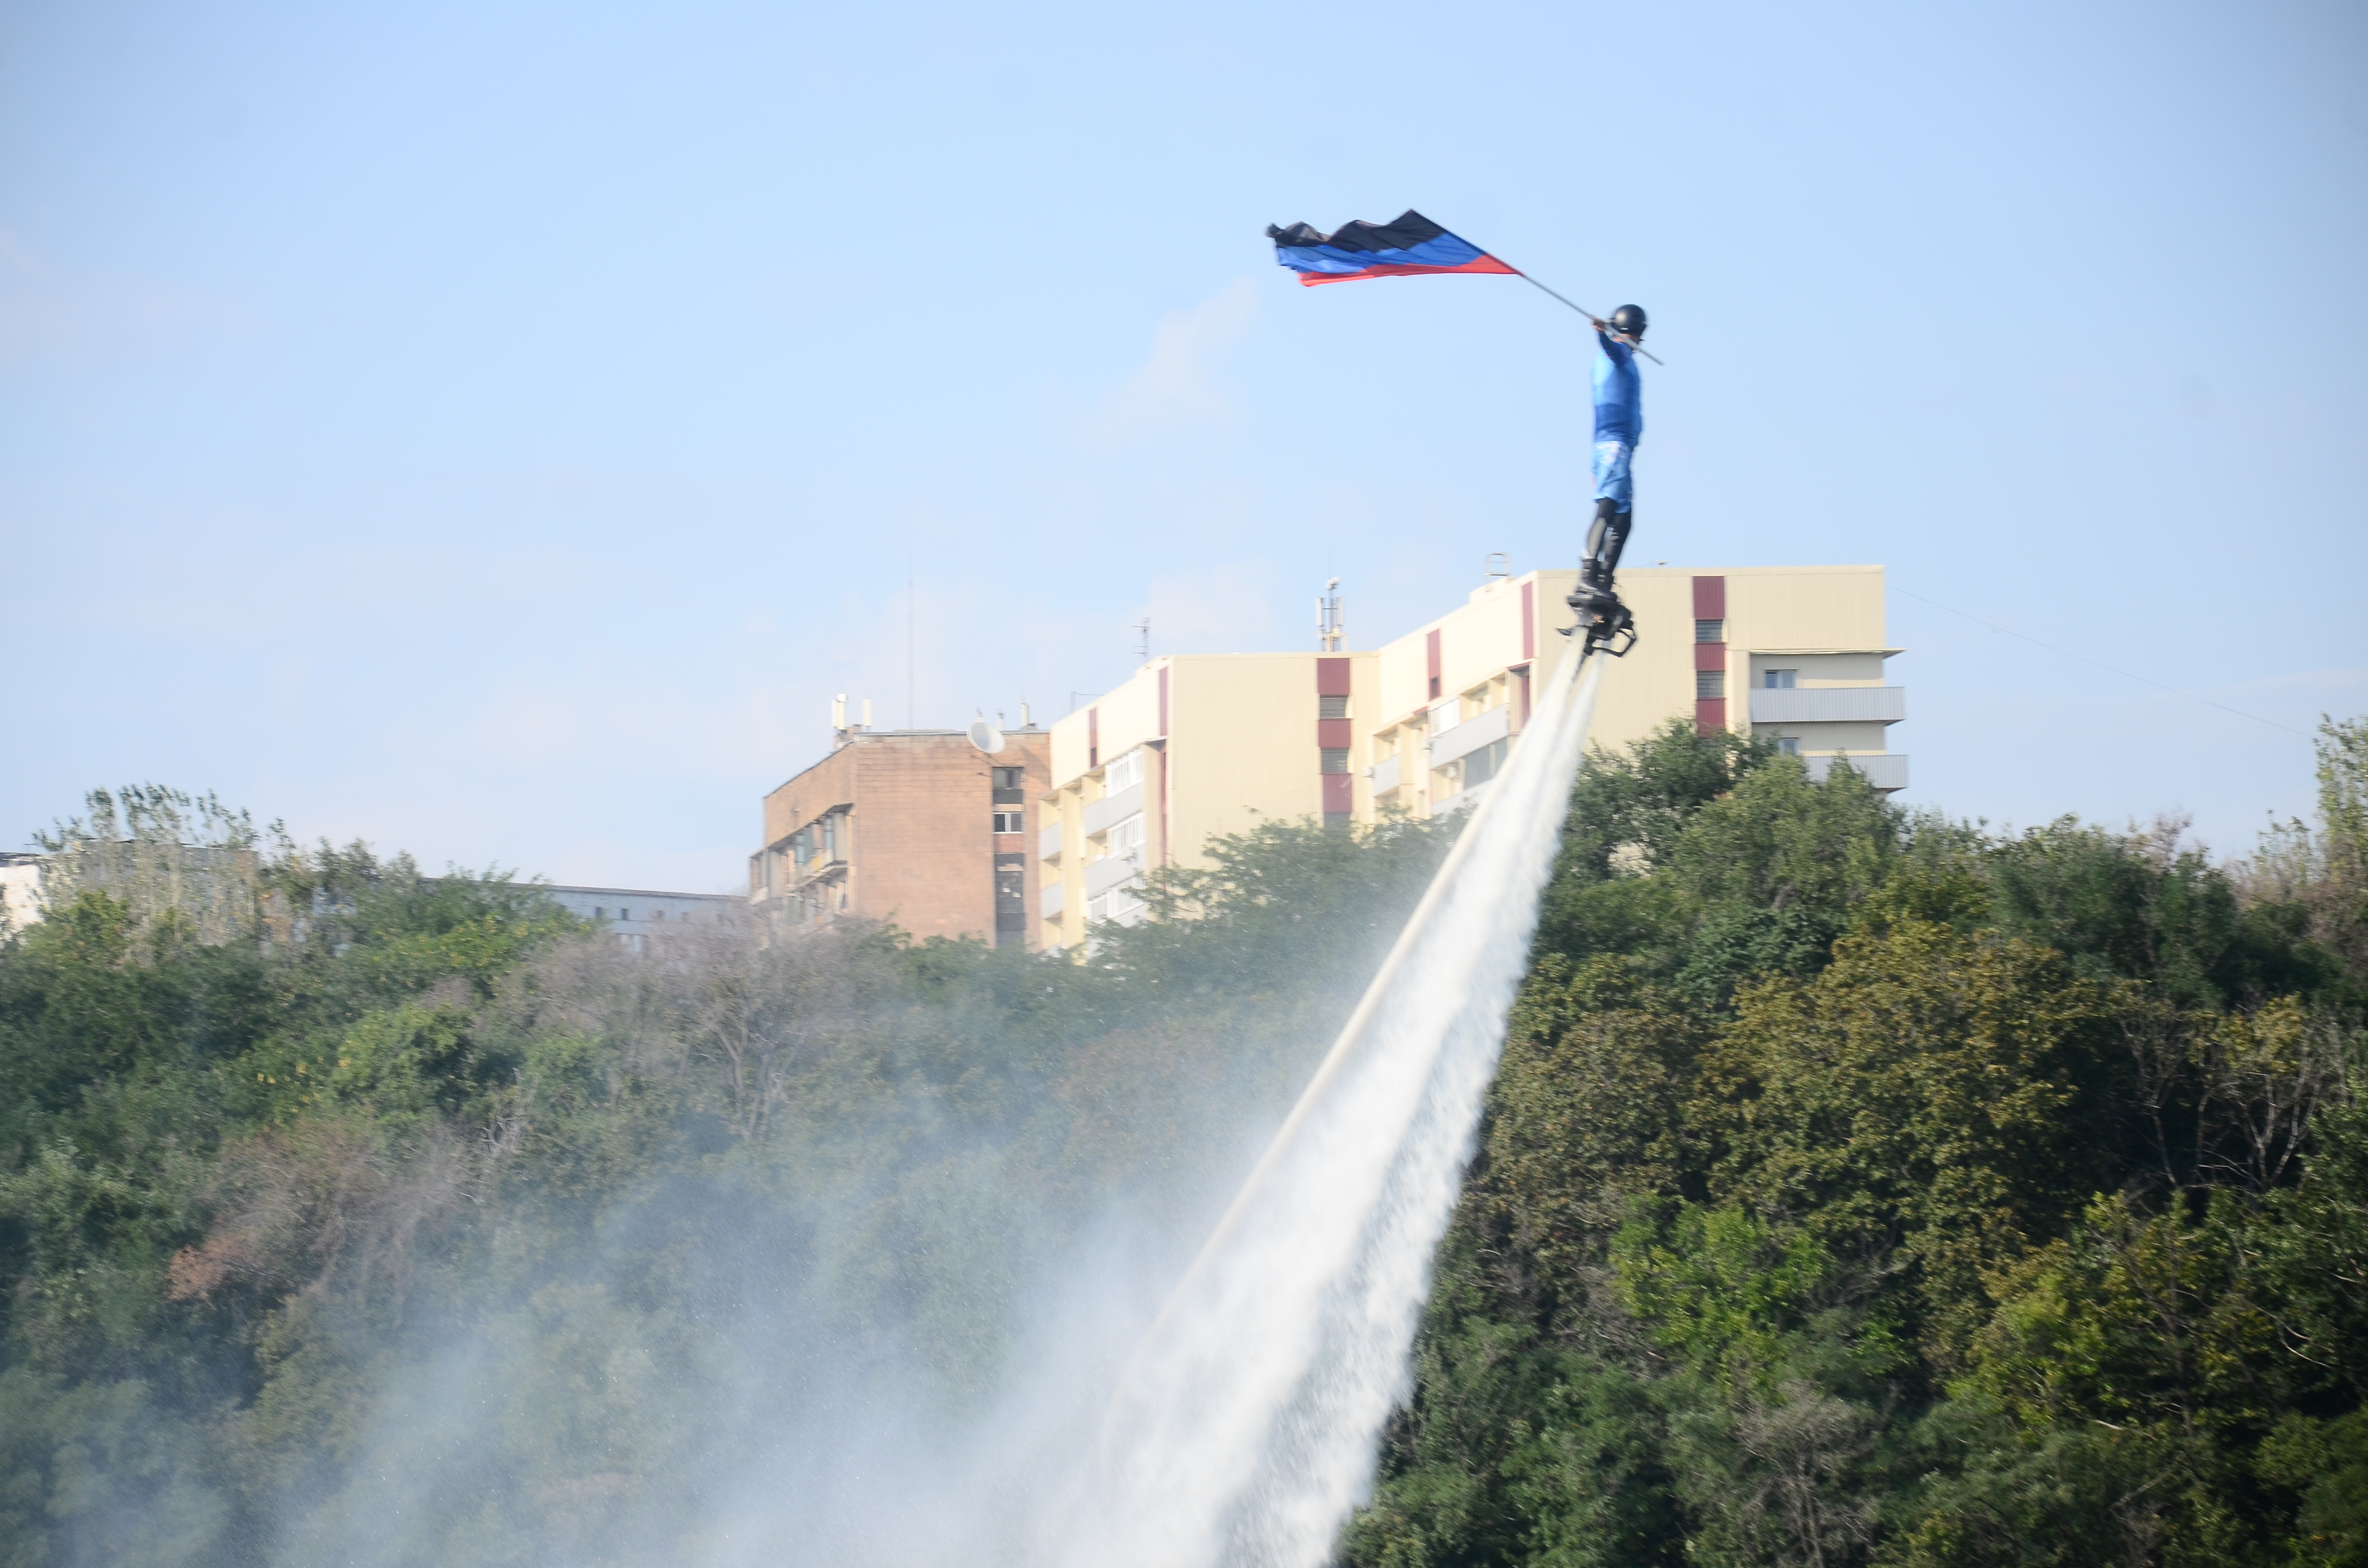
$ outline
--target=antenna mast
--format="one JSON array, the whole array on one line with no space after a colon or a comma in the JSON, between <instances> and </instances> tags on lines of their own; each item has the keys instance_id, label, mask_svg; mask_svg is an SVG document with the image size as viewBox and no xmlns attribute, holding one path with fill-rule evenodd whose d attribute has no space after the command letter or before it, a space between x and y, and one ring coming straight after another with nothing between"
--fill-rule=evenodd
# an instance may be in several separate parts
<instances>
[{"instance_id":1,"label":"antenna mast","mask_svg":"<svg viewBox=\"0 0 2368 1568\"><path fill-rule=\"evenodd\" d=\"M1326 593L1319 597L1317 603L1318 617L1316 625L1319 649L1326 653L1337 653L1341 651L1345 639L1343 614L1343 600L1338 592L1340 580L1336 576L1327 580Z\"/></svg>"}]
</instances>

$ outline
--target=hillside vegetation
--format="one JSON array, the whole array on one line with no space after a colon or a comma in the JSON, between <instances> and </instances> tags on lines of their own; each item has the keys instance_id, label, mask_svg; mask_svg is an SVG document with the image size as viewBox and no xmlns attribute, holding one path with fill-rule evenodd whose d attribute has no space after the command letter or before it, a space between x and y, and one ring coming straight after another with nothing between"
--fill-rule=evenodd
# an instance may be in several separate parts
<instances>
[{"instance_id":1,"label":"hillside vegetation","mask_svg":"<svg viewBox=\"0 0 2368 1568\"><path fill-rule=\"evenodd\" d=\"M404 858L287 844L211 801L138 789L57 831L49 918L0 944L0 1564L558 1563L916 1560L916 1522L984 1508L1027 1472L1030 1347L1092 1320L1081 1284L1172 1277L1323 1049L1444 847L1440 825L1396 824L1358 837L1281 824L1214 845L1214 869L1164 877L1149 919L1076 964L850 926L796 932L735 917L630 950L500 874L424 876ZM1582 776L1467 1191L1440 1258L1409 1401L1387 1432L1377 1494L1342 1538L1355 1565L2368 1562L2368 1111L2356 1096L2368 982L2368 727L2325 735L2320 822L2275 832L2251 861L2216 864L2177 838L2061 823L2008 838L1894 810L1847 771L1814 786L1790 758L1674 729Z\"/></svg>"},{"instance_id":2,"label":"hillside vegetation","mask_svg":"<svg viewBox=\"0 0 2368 1568\"><path fill-rule=\"evenodd\" d=\"M2368 1113L2359 1096L2368 935L2368 725L2324 732L2320 826L2273 832L2254 862L2216 867L2171 831L2123 835L2066 820L2005 839L1893 812L1847 776L1817 788L1791 765L1671 733L1627 761L1599 759L1580 785L1530 978L1419 1341L1416 1393L1389 1432L1380 1494L1345 1541L1354 1564L2328 1564L2368 1562Z\"/></svg>"}]
</instances>

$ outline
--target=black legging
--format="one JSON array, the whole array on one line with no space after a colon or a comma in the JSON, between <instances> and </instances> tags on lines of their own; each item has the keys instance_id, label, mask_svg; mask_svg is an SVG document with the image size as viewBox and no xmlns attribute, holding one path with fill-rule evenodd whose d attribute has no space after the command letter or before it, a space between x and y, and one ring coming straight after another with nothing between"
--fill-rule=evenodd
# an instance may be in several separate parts
<instances>
[{"instance_id":1,"label":"black legging","mask_svg":"<svg viewBox=\"0 0 2368 1568\"><path fill-rule=\"evenodd\" d=\"M1599 498L1596 514L1589 528L1585 557L1581 566L1581 581L1591 585L1609 587L1614 576L1633 519L1633 512L1618 510L1611 498Z\"/></svg>"}]
</instances>

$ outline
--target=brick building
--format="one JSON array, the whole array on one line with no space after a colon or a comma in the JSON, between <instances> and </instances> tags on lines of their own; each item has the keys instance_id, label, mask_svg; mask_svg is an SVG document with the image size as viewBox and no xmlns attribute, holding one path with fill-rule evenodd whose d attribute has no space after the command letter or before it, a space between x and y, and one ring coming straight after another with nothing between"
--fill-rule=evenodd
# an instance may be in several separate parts
<instances>
[{"instance_id":1,"label":"brick building","mask_svg":"<svg viewBox=\"0 0 2368 1568\"><path fill-rule=\"evenodd\" d=\"M973 937L1001 946L1023 945L1033 924L1038 902L1028 873L1027 803L1050 788L1048 733L1031 728L1008 733L1003 750L990 756L956 731L875 731L857 726L838 730L834 751L768 794L763 801L764 846L750 858L750 898L808 920L848 915L892 922L916 937Z\"/></svg>"}]
</instances>

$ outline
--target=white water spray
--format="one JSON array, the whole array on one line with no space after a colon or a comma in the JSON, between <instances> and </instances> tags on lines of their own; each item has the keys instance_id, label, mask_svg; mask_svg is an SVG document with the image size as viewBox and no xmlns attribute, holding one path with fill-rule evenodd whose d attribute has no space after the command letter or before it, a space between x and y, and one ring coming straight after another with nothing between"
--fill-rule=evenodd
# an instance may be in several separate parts
<instances>
[{"instance_id":1,"label":"white water spray","mask_svg":"<svg viewBox=\"0 0 2368 1568\"><path fill-rule=\"evenodd\" d=\"M1409 1354L1435 1252L1451 1216L1520 978L1593 710L1601 665L1571 649L1545 687L1520 747L1481 802L1349 1023L1129 1367L1105 1427L1100 1505L1070 1540L1068 1562L1147 1568L1316 1568L1326 1561L1340 1523L1370 1485L1378 1436L1390 1411L1408 1392Z\"/></svg>"}]
</instances>

